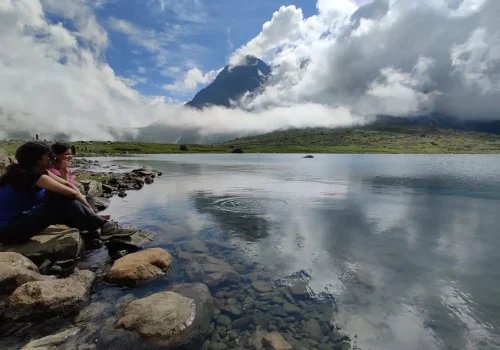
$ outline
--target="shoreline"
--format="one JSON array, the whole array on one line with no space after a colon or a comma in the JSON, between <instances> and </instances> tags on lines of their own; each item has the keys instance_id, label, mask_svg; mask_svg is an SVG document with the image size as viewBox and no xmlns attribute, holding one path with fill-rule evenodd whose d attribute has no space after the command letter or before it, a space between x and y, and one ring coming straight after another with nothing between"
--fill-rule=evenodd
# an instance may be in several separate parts
<instances>
[{"instance_id":1,"label":"shoreline","mask_svg":"<svg viewBox=\"0 0 500 350\"><path fill-rule=\"evenodd\" d=\"M35 265L25 257L9 253L8 260L16 270L16 287L7 298L0 293L0 347L31 350L42 344L47 347L92 349L113 348L156 349L159 343L162 349L261 349L264 343L268 349L358 349L333 321L336 305L328 296L314 295L308 286L307 275L297 274L276 280L271 271L264 266L249 262L238 248L221 239L201 237L188 231L169 230L165 232L142 231L129 239L114 239L107 242L105 248L83 250L73 270L42 270L43 263ZM107 175L102 185L123 181L128 176L148 169L134 170L122 173L94 173L98 176ZM76 241L80 235L74 230L62 232L68 246L70 236ZM83 168L97 165L94 160L79 160ZM88 183L82 182L86 190L96 190L95 179ZM0 272L5 270L5 253L0 253ZM59 278L43 275L38 272L60 272ZM73 172L83 178L91 172L83 169ZM138 190L136 181L120 185L133 186L127 190ZM178 316L171 318L172 311ZM159 330L152 334L149 329Z\"/></svg>"}]
</instances>

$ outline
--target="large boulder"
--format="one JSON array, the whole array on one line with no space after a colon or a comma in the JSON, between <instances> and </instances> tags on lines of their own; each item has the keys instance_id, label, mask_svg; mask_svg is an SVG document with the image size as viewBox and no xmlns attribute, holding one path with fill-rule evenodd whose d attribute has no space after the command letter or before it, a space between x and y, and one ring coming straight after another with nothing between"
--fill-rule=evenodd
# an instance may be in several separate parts
<instances>
[{"instance_id":1,"label":"large boulder","mask_svg":"<svg viewBox=\"0 0 500 350\"><path fill-rule=\"evenodd\" d=\"M170 268L172 260L171 256L166 250L159 248L152 248L146 250L133 253L117 260L114 263L110 270L105 274L104 278L108 283L115 284L122 286L135 286L147 281L154 279L168 272Z\"/></svg>"},{"instance_id":2,"label":"large boulder","mask_svg":"<svg viewBox=\"0 0 500 350\"><path fill-rule=\"evenodd\" d=\"M186 263L186 272L191 281L200 281L210 287L213 287L225 283L232 283L240 281L240 275L227 263L214 257L204 254L200 254L198 255L194 255L193 258Z\"/></svg>"},{"instance_id":3,"label":"large boulder","mask_svg":"<svg viewBox=\"0 0 500 350\"><path fill-rule=\"evenodd\" d=\"M29 282L22 285L15 290L8 299L5 314L7 318L15 319L30 318L39 318L69 314L78 311L83 305L87 303L92 285L95 279L95 275L90 271L83 270L75 273L68 278Z\"/></svg>"},{"instance_id":4,"label":"large boulder","mask_svg":"<svg viewBox=\"0 0 500 350\"><path fill-rule=\"evenodd\" d=\"M7 154L4 150L0 148L0 175L4 173L7 167L11 164L15 163L15 159Z\"/></svg>"},{"instance_id":5,"label":"large boulder","mask_svg":"<svg viewBox=\"0 0 500 350\"><path fill-rule=\"evenodd\" d=\"M127 305L115 322L114 327L132 331L147 339L152 344L168 348L191 347L201 343L209 328L214 309L213 299L206 285L200 284L175 285L171 291L154 294L145 298L134 301Z\"/></svg>"},{"instance_id":6,"label":"large boulder","mask_svg":"<svg viewBox=\"0 0 500 350\"><path fill-rule=\"evenodd\" d=\"M48 277L40 275L36 266L28 259L17 253L0 253L0 297L9 295L13 292L20 286L28 282L37 281L41 281L47 279Z\"/></svg>"},{"instance_id":7,"label":"large boulder","mask_svg":"<svg viewBox=\"0 0 500 350\"><path fill-rule=\"evenodd\" d=\"M83 246L83 242L77 229L73 229L63 226L51 226L40 234L21 244L9 245L2 245L2 250L6 252L13 252L18 253L28 258L37 264L40 264L46 260L56 261L76 259L82 251Z\"/></svg>"},{"instance_id":8,"label":"large boulder","mask_svg":"<svg viewBox=\"0 0 500 350\"><path fill-rule=\"evenodd\" d=\"M87 194L93 197L100 197L102 196L104 192L103 193L102 183L98 181L92 180L82 180L81 182L84 186Z\"/></svg>"}]
</instances>

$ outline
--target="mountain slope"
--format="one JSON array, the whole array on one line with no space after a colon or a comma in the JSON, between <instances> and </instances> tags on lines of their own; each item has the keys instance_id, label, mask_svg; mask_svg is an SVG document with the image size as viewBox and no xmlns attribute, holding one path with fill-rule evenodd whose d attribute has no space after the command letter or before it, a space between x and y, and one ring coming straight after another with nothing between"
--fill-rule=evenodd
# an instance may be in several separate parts
<instances>
[{"instance_id":1,"label":"mountain slope","mask_svg":"<svg viewBox=\"0 0 500 350\"><path fill-rule=\"evenodd\" d=\"M229 107L231 106L231 100L236 100L242 95L247 92L253 92L263 84L266 80L272 69L261 60L252 56L247 56L245 64L243 65L232 67L227 66L223 69L212 83L197 93L191 101L185 104L188 106L200 109L207 106L215 105Z\"/></svg>"}]
</instances>

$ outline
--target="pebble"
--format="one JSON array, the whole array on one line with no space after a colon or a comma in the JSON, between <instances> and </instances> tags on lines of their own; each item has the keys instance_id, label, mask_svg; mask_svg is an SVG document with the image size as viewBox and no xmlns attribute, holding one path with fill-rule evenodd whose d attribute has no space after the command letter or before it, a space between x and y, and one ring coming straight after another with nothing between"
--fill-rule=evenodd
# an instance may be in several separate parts
<instances>
[{"instance_id":1,"label":"pebble","mask_svg":"<svg viewBox=\"0 0 500 350\"><path fill-rule=\"evenodd\" d=\"M227 349L227 345L223 343L217 342L212 342L210 345L209 349L212 350L225 350Z\"/></svg>"},{"instance_id":2,"label":"pebble","mask_svg":"<svg viewBox=\"0 0 500 350\"><path fill-rule=\"evenodd\" d=\"M227 326L231 324L232 323L231 319L228 316L222 315L217 318L217 323L220 325Z\"/></svg>"},{"instance_id":3,"label":"pebble","mask_svg":"<svg viewBox=\"0 0 500 350\"><path fill-rule=\"evenodd\" d=\"M253 288L258 291L262 293L271 292L273 289L270 285L263 281L257 281L252 283Z\"/></svg>"}]
</instances>

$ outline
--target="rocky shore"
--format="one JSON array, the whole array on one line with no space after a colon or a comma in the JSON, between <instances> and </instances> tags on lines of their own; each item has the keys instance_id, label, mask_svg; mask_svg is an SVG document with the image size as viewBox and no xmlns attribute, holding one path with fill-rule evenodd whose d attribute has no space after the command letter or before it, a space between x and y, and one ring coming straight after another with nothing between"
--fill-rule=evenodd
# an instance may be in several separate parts
<instances>
[{"instance_id":1,"label":"rocky shore","mask_svg":"<svg viewBox=\"0 0 500 350\"><path fill-rule=\"evenodd\" d=\"M203 240L173 227L160 235L144 230L129 238L111 240L105 244L110 255L90 250L78 230L60 226L50 228L22 246L0 246L0 349L164 349L223 350L228 349L283 350L287 349L338 350L352 350L351 340L337 328L334 319L335 305L329 297L313 295L307 284L307 274L299 273L276 281L268 268L245 260L237 248L222 240ZM85 168L96 164L84 160L76 174L83 191L89 192L103 202L101 208L106 208L112 195L124 195L128 190L138 190L162 174L148 169L139 169L124 173L91 173Z\"/></svg>"}]
</instances>

